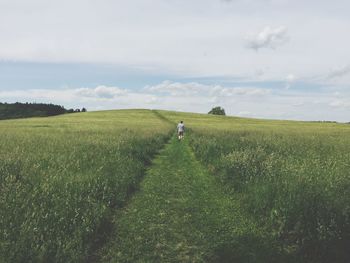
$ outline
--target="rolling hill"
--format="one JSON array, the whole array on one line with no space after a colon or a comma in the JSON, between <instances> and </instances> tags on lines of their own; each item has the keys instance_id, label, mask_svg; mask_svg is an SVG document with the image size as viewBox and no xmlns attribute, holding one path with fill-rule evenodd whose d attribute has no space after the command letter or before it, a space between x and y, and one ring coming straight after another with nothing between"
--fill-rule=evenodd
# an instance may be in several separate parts
<instances>
[{"instance_id":1,"label":"rolling hill","mask_svg":"<svg viewBox=\"0 0 350 263\"><path fill-rule=\"evenodd\" d=\"M348 262L350 258L348 248L350 244L350 179L348 170L350 163L350 127L344 124L262 120L154 110L115 110L50 117L0 121L1 138L0 149L0 262ZM175 135L176 123L181 120L187 125L185 139L179 142Z\"/></svg>"}]
</instances>

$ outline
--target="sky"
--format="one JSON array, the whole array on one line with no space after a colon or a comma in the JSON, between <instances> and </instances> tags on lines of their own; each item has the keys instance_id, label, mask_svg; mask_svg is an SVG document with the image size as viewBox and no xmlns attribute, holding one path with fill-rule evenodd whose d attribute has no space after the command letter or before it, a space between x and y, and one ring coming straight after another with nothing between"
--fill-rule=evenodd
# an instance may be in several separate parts
<instances>
[{"instance_id":1,"label":"sky","mask_svg":"<svg viewBox=\"0 0 350 263\"><path fill-rule=\"evenodd\" d=\"M228 115L273 119L350 121L350 1L344 0L191 0L132 0L128 1L110 0L0 0L0 102L48 102L62 105L68 108L86 108L91 111L96 110L138 108L161 109L205 113L215 106L223 106Z\"/></svg>"}]
</instances>

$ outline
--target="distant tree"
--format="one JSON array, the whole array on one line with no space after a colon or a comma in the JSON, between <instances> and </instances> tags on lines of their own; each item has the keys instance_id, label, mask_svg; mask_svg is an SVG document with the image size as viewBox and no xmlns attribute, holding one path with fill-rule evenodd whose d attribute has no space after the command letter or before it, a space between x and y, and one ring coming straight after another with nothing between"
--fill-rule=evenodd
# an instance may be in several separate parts
<instances>
[{"instance_id":1,"label":"distant tree","mask_svg":"<svg viewBox=\"0 0 350 263\"><path fill-rule=\"evenodd\" d=\"M27 117L37 117L52 116L66 113L67 111L63 106L51 104L39 103L22 103L18 102L14 103L8 103L0 103L0 119L26 118Z\"/></svg>"},{"instance_id":2,"label":"distant tree","mask_svg":"<svg viewBox=\"0 0 350 263\"><path fill-rule=\"evenodd\" d=\"M81 111L82 112L87 112L86 108L83 107Z\"/></svg>"},{"instance_id":3,"label":"distant tree","mask_svg":"<svg viewBox=\"0 0 350 263\"><path fill-rule=\"evenodd\" d=\"M67 113L74 113L74 109L69 109L68 108Z\"/></svg>"},{"instance_id":4,"label":"distant tree","mask_svg":"<svg viewBox=\"0 0 350 263\"><path fill-rule=\"evenodd\" d=\"M80 112L80 109L75 109L75 112Z\"/></svg>"},{"instance_id":5,"label":"distant tree","mask_svg":"<svg viewBox=\"0 0 350 263\"><path fill-rule=\"evenodd\" d=\"M225 112L224 108L223 108L219 106L212 108L208 113L208 114L219 115L226 115Z\"/></svg>"}]
</instances>

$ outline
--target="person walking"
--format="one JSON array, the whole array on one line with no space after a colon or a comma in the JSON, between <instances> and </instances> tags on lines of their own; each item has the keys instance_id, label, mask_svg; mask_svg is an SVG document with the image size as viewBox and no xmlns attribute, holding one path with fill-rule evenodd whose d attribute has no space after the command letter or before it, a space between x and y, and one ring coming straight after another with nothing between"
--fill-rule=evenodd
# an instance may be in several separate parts
<instances>
[{"instance_id":1,"label":"person walking","mask_svg":"<svg viewBox=\"0 0 350 263\"><path fill-rule=\"evenodd\" d=\"M184 138L185 125L184 125L183 121L180 121L180 123L178 123L177 127L178 139L181 140Z\"/></svg>"}]
</instances>

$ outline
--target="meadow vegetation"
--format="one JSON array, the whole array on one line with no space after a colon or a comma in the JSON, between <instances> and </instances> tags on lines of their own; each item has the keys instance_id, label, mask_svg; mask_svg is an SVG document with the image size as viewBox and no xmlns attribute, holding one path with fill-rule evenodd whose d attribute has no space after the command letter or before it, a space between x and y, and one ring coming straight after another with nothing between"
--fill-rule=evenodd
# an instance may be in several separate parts
<instances>
[{"instance_id":1,"label":"meadow vegetation","mask_svg":"<svg viewBox=\"0 0 350 263\"><path fill-rule=\"evenodd\" d=\"M0 121L0 262L117 262L143 262L147 261L188 262L349 262L350 230L350 126L344 124L262 120L164 111L123 110L82 113L45 118ZM184 141L178 142L173 136L176 122L184 120L187 130Z\"/></svg>"},{"instance_id":2,"label":"meadow vegetation","mask_svg":"<svg viewBox=\"0 0 350 263\"><path fill-rule=\"evenodd\" d=\"M272 260L270 252L274 253L273 246L252 222L240 213L239 204L236 200L222 191L222 187L195 158L194 154L186 141L179 142L174 136L171 141L154 161L141 185L140 189L130 201L127 207L115 216L116 231L111 241L100 253L103 262L259 262L280 262L281 258L278 254Z\"/></svg>"},{"instance_id":3,"label":"meadow vegetation","mask_svg":"<svg viewBox=\"0 0 350 263\"><path fill-rule=\"evenodd\" d=\"M238 200L243 213L253 220L266 234L269 240L279 243L279 254L285 254L293 262L348 262L350 256L348 248L350 244L350 178L349 174L350 158L350 126L343 124L336 124L278 121L268 121L227 117L215 117L202 115L167 114L169 118L183 119L192 132L189 137L190 143L197 157L217 179L221 181L224 189Z\"/></svg>"},{"instance_id":4,"label":"meadow vegetation","mask_svg":"<svg viewBox=\"0 0 350 263\"><path fill-rule=\"evenodd\" d=\"M1 136L0 148L0 262L85 262L108 234L111 227L111 214L124 205L127 198L137 187L144 174L145 168L151 161L154 155L168 139L173 127L161 120L150 111L123 111L83 113L46 118L0 121Z\"/></svg>"}]
</instances>

